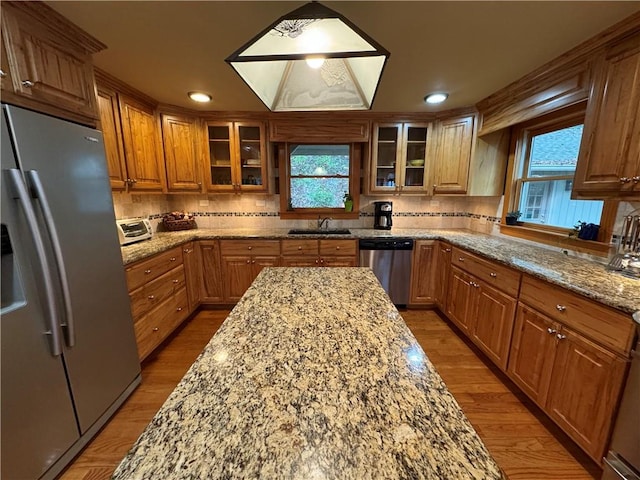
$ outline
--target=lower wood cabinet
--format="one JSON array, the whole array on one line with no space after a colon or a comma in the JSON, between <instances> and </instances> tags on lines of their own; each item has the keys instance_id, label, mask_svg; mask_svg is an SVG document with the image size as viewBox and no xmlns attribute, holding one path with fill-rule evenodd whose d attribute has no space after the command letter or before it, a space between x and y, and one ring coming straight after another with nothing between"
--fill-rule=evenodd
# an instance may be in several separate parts
<instances>
[{"instance_id":1,"label":"lower wood cabinet","mask_svg":"<svg viewBox=\"0 0 640 480\"><path fill-rule=\"evenodd\" d=\"M436 245L434 268L434 300L435 304L442 312L446 312L446 304L448 289L450 270L450 266L452 250L451 245L445 242L438 241Z\"/></svg>"},{"instance_id":2,"label":"lower wood cabinet","mask_svg":"<svg viewBox=\"0 0 640 480\"><path fill-rule=\"evenodd\" d=\"M201 269L202 269L200 282L201 294L201 303L224 303L224 291L222 277L222 266L220 254L220 246L218 240L202 240L197 243L199 243L199 250L201 261Z\"/></svg>"},{"instance_id":3,"label":"lower wood cabinet","mask_svg":"<svg viewBox=\"0 0 640 480\"><path fill-rule=\"evenodd\" d=\"M185 276L190 311L194 311L200 304L202 297L201 279L202 277L202 260L200 252L200 245L198 241L186 243L182 246Z\"/></svg>"},{"instance_id":4,"label":"lower wood cabinet","mask_svg":"<svg viewBox=\"0 0 640 480\"><path fill-rule=\"evenodd\" d=\"M435 280L438 270L437 260L438 246L438 242L433 240L416 240L414 247L411 280L410 296L409 305L433 305L435 301L436 285Z\"/></svg>"},{"instance_id":5,"label":"lower wood cabinet","mask_svg":"<svg viewBox=\"0 0 640 480\"><path fill-rule=\"evenodd\" d=\"M177 247L144 260L132 264L125 267L139 357L142 362L191 312L187 291L187 283L185 275L185 265L183 261L183 247Z\"/></svg>"},{"instance_id":6,"label":"lower wood cabinet","mask_svg":"<svg viewBox=\"0 0 640 480\"><path fill-rule=\"evenodd\" d=\"M627 364L625 359L602 347L563 324L549 318L520 302L518 311L508 370L509 377L529 396L570 436L598 463L605 452L612 426L613 417L624 381Z\"/></svg>"},{"instance_id":7,"label":"lower wood cabinet","mask_svg":"<svg viewBox=\"0 0 640 480\"><path fill-rule=\"evenodd\" d=\"M291 267L354 267L358 265L357 252L357 240L329 239L286 239L282 241L282 266Z\"/></svg>"},{"instance_id":8,"label":"lower wood cabinet","mask_svg":"<svg viewBox=\"0 0 640 480\"><path fill-rule=\"evenodd\" d=\"M280 242L276 240L220 240L222 270L224 281L224 301L229 302L238 302L242 296L263 268L280 265Z\"/></svg>"}]
</instances>

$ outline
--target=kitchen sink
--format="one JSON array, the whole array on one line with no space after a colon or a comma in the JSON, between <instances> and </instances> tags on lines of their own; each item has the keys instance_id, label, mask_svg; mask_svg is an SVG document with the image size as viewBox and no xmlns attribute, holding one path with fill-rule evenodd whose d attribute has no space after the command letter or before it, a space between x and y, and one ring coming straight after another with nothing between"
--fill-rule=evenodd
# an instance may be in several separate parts
<instances>
[{"instance_id":1,"label":"kitchen sink","mask_svg":"<svg viewBox=\"0 0 640 480\"><path fill-rule=\"evenodd\" d=\"M351 234L350 230L346 229L291 229L287 234L298 235L342 235Z\"/></svg>"}]
</instances>

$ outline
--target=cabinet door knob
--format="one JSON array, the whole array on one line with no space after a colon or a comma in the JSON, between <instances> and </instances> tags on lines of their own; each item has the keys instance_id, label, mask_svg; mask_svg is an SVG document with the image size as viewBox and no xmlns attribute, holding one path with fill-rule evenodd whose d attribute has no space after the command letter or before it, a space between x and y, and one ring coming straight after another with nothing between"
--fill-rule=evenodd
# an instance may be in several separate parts
<instances>
[{"instance_id":1,"label":"cabinet door knob","mask_svg":"<svg viewBox=\"0 0 640 480\"><path fill-rule=\"evenodd\" d=\"M23 80L21 83L21 85L27 88L30 88L34 86L35 85L32 81L28 80Z\"/></svg>"},{"instance_id":2,"label":"cabinet door knob","mask_svg":"<svg viewBox=\"0 0 640 480\"><path fill-rule=\"evenodd\" d=\"M3 71L5 70L0 69L0 78L5 78L7 76L6 72Z\"/></svg>"},{"instance_id":3,"label":"cabinet door knob","mask_svg":"<svg viewBox=\"0 0 640 480\"><path fill-rule=\"evenodd\" d=\"M171 257L170 260L172 262L176 261L176 257Z\"/></svg>"},{"instance_id":4,"label":"cabinet door knob","mask_svg":"<svg viewBox=\"0 0 640 480\"><path fill-rule=\"evenodd\" d=\"M318 258L317 260L316 258L315 263L318 264L319 262Z\"/></svg>"},{"instance_id":5,"label":"cabinet door knob","mask_svg":"<svg viewBox=\"0 0 640 480\"><path fill-rule=\"evenodd\" d=\"M632 180L634 184L636 184L640 182L640 176L634 176L633 178L632 176Z\"/></svg>"},{"instance_id":6,"label":"cabinet door knob","mask_svg":"<svg viewBox=\"0 0 640 480\"><path fill-rule=\"evenodd\" d=\"M251 262L249 259L245 262L248 264L252 263Z\"/></svg>"},{"instance_id":7,"label":"cabinet door knob","mask_svg":"<svg viewBox=\"0 0 640 480\"><path fill-rule=\"evenodd\" d=\"M252 246L248 246L248 250L252 250L253 247Z\"/></svg>"},{"instance_id":8,"label":"cabinet door knob","mask_svg":"<svg viewBox=\"0 0 640 480\"><path fill-rule=\"evenodd\" d=\"M252 260L251 263L254 264L255 264L255 260Z\"/></svg>"},{"instance_id":9,"label":"cabinet door knob","mask_svg":"<svg viewBox=\"0 0 640 480\"><path fill-rule=\"evenodd\" d=\"M336 250L340 250L340 246L336 246Z\"/></svg>"},{"instance_id":10,"label":"cabinet door knob","mask_svg":"<svg viewBox=\"0 0 640 480\"><path fill-rule=\"evenodd\" d=\"M302 246L298 246L298 250L302 250Z\"/></svg>"},{"instance_id":11,"label":"cabinet door knob","mask_svg":"<svg viewBox=\"0 0 640 480\"><path fill-rule=\"evenodd\" d=\"M175 279L171 281L175 284L178 284L179 282L179 280L177 279Z\"/></svg>"},{"instance_id":12,"label":"cabinet door knob","mask_svg":"<svg viewBox=\"0 0 640 480\"><path fill-rule=\"evenodd\" d=\"M549 328L548 326L547 331L549 334L553 334L557 333L557 330L554 329L550 327Z\"/></svg>"},{"instance_id":13,"label":"cabinet door knob","mask_svg":"<svg viewBox=\"0 0 640 480\"><path fill-rule=\"evenodd\" d=\"M446 252L448 253L452 251L451 250L450 248L446 248L445 251Z\"/></svg>"},{"instance_id":14,"label":"cabinet door knob","mask_svg":"<svg viewBox=\"0 0 640 480\"><path fill-rule=\"evenodd\" d=\"M176 311L179 312L183 310L183 307L177 307Z\"/></svg>"},{"instance_id":15,"label":"cabinet door knob","mask_svg":"<svg viewBox=\"0 0 640 480\"><path fill-rule=\"evenodd\" d=\"M628 177L620 177L619 180L621 183L627 183L631 181L632 180Z\"/></svg>"},{"instance_id":16,"label":"cabinet door knob","mask_svg":"<svg viewBox=\"0 0 640 480\"><path fill-rule=\"evenodd\" d=\"M457 259L461 262L464 262L464 257L459 257L459 259Z\"/></svg>"},{"instance_id":17,"label":"cabinet door knob","mask_svg":"<svg viewBox=\"0 0 640 480\"><path fill-rule=\"evenodd\" d=\"M491 272L490 275L490 277L495 278L497 278L497 273Z\"/></svg>"},{"instance_id":18,"label":"cabinet door knob","mask_svg":"<svg viewBox=\"0 0 640 480\"><path fill-rule=\"evenodd\" d=\"M151 269L148 269L144 271L145 274L149 274L151 273Z\"/></svg>"},{"instance_id":19,"label":"cabinet door knob","mask_svg":"<svg viewBox=\"0 0 640 480\"><path fill-rule=\"evenodd\" d=\"M566 306L558 304L557 303L556 308L557 310L561 312L564 312L566 310Z\"/></svg>"},{"instance_id":20,"label":"cabinet door knob","mask_svg":"<svg viewBox=\"0 0 640 480\"><path fill-rule=\"evenodd\" d=\"M160 329L158 327L154 327L152 330L154 332L156 332Z\"/></svg>"},{"instance_id":21,"label":"cabinet door knob","mask_svg":"<svg viewBox=\"0 0 640 480\"><path fill-rule=\"evenodd\" d=\"M154 295L149 295L148 298L149 300L153 300L155 297Z\"/></svg>"},{"instance_id":22,"label":"cabinet door knob","mask_svg":"<svg viewBox=\"0 0 640 480\"><path fill-rule=\"evenodd\" d=\"M558 333L556 336L556 337L558 340L562 340L566 338L566 335L565 335Z\"/></svg>"}]
</instances>

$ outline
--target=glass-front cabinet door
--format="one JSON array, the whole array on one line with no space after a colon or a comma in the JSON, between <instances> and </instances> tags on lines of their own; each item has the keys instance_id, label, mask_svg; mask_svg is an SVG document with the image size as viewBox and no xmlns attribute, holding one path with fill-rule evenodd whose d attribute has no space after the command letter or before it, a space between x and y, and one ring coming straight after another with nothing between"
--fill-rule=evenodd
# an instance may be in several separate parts
<instances>
[{"instance_id":1,"label":"glass-front cabinet door","mask_svg":"<svg viewBox=\"0 0 640 480\"><path fill-rule=\"evenodd\" d=\"M209 161L209 179L208 190L238 192L243 190L250 191L266 191L266 177L267 173L265 132L264 125L260 123L228 122L209 122L207 126Z\"/></svg>"},{"instance_id":2,"label":"glass-front cabinet door","mask_svg":"<svg viewBox=\"0 0 640 480\"><path fill-rule=\"evenodd\" d=\"M428 124L377 124L374 128L373 149L370 188L370 193L379 193L424 192L426 180L426 160Z\"/></svg>"}]
</instances>

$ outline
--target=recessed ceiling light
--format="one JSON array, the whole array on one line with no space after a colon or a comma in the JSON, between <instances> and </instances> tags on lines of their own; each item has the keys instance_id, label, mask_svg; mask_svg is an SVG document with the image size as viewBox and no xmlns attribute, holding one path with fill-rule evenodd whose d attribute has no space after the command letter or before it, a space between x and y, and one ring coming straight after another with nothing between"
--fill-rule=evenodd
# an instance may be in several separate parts
<instances>
[{"instance_id":1,"label":"recessed ceiling light","mask_svg":"<svg viewBox=\"0 0 640 480\"><path fill-rule=\"evenodd\" d=\"M432 104L436 104L444 102L448 97L448 93L434 93L427 95L424 99L425 103Z\"/></svg>"},{"instance_id":2,"label":"recessed ceiling light","mask_svg":"<svg viewBox=\"0 0 640 480\"><path fill-rule=\"evenodd\" d=\"M188 93L189 98L190 98L195 101L198 102L204 103L209 102L212 100L212 96L206 93L202 92L199 92L193 91Z\"/></svg>"}]
</instances>

